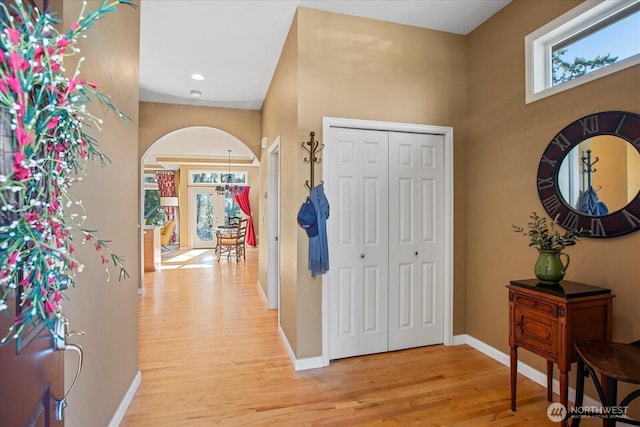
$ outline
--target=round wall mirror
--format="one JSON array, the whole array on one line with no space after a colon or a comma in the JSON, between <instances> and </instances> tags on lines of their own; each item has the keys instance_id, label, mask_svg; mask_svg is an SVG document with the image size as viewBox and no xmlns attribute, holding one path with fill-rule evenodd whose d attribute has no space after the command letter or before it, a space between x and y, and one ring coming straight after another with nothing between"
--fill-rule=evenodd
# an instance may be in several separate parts
<instances>
[{"instance_id":1,"label":"round wall mirror","mask_svg":"<svg viewBox=\"0 0 640 427\"><path fill-rule=\"evenodd\" d=\"M542 156L537 174L537 189L544 208L551 218L556 218L559 224L568 229L580 229L589 232L589 237L611 237L623 235L640 229L640 115L628 112L608 111L593 114L579 119L562 129L551 141Z\"/></svg>"}]
</instances>

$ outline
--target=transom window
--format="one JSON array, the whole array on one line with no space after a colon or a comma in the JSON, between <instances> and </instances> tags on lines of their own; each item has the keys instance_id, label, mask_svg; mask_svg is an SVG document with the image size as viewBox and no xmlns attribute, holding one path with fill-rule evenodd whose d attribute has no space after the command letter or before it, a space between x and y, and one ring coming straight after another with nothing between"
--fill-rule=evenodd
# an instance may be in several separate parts
<instances>
[{"instance_id":1,"label":"transom window","mask_svg":"<svg viewBox=\"0 0 640 427\"><path fill-rule=\"evenodd\" d=\"M626 1L606 0L602 2L585 2L531 34L525 38L526 61L526 102L529 103L640 63L640 0Z\"/></svg>"},{"instance_id":2,"label":"transom window","mask_svg":"<svg viewBox=\"0 0 640 427\"><path fill-rule=\"evenodd\" d=\"M201 185L224 184L248 185L248 171L190 171L190 185Z\"/></svg>"}]
</instances>

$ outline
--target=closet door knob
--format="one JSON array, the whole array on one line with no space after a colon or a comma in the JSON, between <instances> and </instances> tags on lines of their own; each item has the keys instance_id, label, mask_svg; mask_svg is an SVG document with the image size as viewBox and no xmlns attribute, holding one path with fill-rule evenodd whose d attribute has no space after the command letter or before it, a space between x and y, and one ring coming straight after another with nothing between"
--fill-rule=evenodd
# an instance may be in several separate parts
<instances>
[{"instance_id":1,"label":"closet door knob","mask_svg":"<svg viewBox=\"0 0 640 427\"><path fill-rule=\"evenodd\" d=\"M361 259L364 259L365 257L364 253L361 253L360 256Z\"/></svg>"},{"instance_id":2,"label":"closet door knob","mask_svg":"<svg viewBox=\"0 0 640 427\"><path fill-rule=\"evenodd\" d=\"M415 256L418 256L418 251L415 251Z\"/></svg>"}]
</instances>

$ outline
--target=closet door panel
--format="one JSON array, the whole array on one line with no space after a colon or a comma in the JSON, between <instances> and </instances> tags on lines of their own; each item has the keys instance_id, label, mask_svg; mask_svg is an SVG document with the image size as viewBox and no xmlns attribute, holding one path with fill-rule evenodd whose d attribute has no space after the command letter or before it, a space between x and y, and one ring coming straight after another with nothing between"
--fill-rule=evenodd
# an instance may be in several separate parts
<instances>
[{"instance_id":1,"label":"closet door panel","mask_svg":"<svg viewBox=\"0 0 640 427\"><path fill-rule=\"evenodd\" d=\"M359 345L358 353L362 355L372 353L383 352L387 350L387 344L386 340L387 332L386 301L386 288L384 285L386 278L381 277L381 268L378 266L364 266L363 272L362 317L362 328Z\"/></svg>"},{"instance_id":2,"label":"closet door panel","mask_svg":"<svg viewBox=\"0 0 640 427\"><path fill-rule=\"evenodd\" d=\"M414 298L414 288L413 284L414 280L414 265L409 263L407 264L401 264L398 269L399 273L398 281L399 291L399 309L398 316L400 329L412 328L415 316L414 315L414 306L413 302Z\"/></svg>"},{"instance_id":3,"label":"closet door panel","mask_svg":"<svg viewBox=\"0 0 640 427\"><path fill-rule=\"evenodd\" d=\"M436 199L437 187L436 189L437 183L432 179L424 179L420 181L422 194L420 200L421 204L420 208L421 212L421 236L419 236L423 244L433 243L435 238L436 232L437 210L438 208Z\"/></svg>"},{"instance_id":4,"label":"closet door panel","mask_svg":"<svg viewBox=\"0 0 640 427\"><path fill-rule=\"evenodd\" d=\"M436 298L437 293L435 275L436 270L434 262L423 262L422 265L421 286L422 300L420 306L420 326L436 326L439 320L434 317L438 311L436 308Z\"/></svg>"},{"instance_id":5,"label":"closet door panel","mask_svg":"<svg viewBox=\"0 0 640 427\"><path fill-rule=\"evenodd\" d=\"M443 244L439 225L443 219L443 184L444 140L442 136L434 135L390 132L389 169L390 194L389 203L389 239L390 243L389 258L389 349L393 350L439 343L443 340L442 308L436 302L441 301L443 285L442 280L442 260Z\"/></svg>"},{"instance_id":6,"label":"closet door panel","mask_svg":"<svg viewBox=\"0 0 640 427\"><path fill-rule=\"evenodd\" d=\"M359 354L367 354L388 351L388 214L388 132L360 130L361 142L361 152L359 170L361 209L359 215L361 219L360 248L358 259L362 274L363 289L361 311L361 332L359 346Z\"/></svg>"},{"instance_id":7,"label":"closet door panel","mask_svg":"<svg viewBox=\"0 0 640 427\"><path fill-rule=\"evenodd\" d=\"M350 248L356 248L357 237L356 239L357 228L353 226L356 222L355 211L357 208L357 202L354 198L356 183L353 177L338 177L338 189L339 203L335 209L338 228L338 240L339 244L343 249ZM329 207L333 210L333 206Z\"/></svg>"},{"instance_id":8,"label":"closet door panel","mask_svg":"<svg viewBox=\"0 0 640 427\"><path fill-rule=\"evenodd\" d=\"M325 138L328 144L336 144L334 149L325 149L323 161L331 163L331 175L324 178L328 188L336 189L327 193L332 211L331 219L327 223L329 240L335 242L330 249L329 292L330 309L329 330L329 357L333 359L383 351L387 351L388 319L387 307L388 285L388 233L387 229L388 175L386 162L388 146L388 133L382 132L335 128Z\"/></svg>"},{"instance_id":9,"label":"closet door panel","mask_svg":"<svg viewBox=\"0 0 640 427\"><path fill-rule=\"evenodd\" d=\"M397 187L399 202L397 206L396 205L398 220L398 243L404 245L412 245L416 237L414 225L415 221L414 214L415 216L414 201L414 184L415 180L412 178L400 178L398 181L398 189ZM393 212L394 208L390 206L390 211Z\"/></svg>"},{"instance_id":10,"label":"closet door panel","mask_svg":"<svg viewBox=\"0 0 640 427\"><path fill-rule=\"evenodd\" d=\"M353 268L343 268L339 269L338 273L339 281L337 284L338 300L338 314L337 318L338 328L338 336L350 339L356 334L356 313L353 312L356 285L354 281L355 273Z\"/></svg>"},{"instance_id":11,"label":"closet door panel","mask_svg":"<svg viewBox=\"0 0 640 427\"><path fill-rule=\"evenodd\" d=\"M330 280L329 298L331 310L329 318L330 340L330 359L354 356L358 354L359 330L359 301L362 290L361 279L361 272L357 264L357 258L354 254L359 250L358 225L357 212L360 207L357 197L358 191L358 181L354 172L358 166L354 161L357 157L358 144L350 134L338 134L333 142L337 146L332 150L325 150L326 157L322 160L330 162L332 169L331 178L324 178L328 188L336 189L327 192L331 209L331 216L327 224L329 241L333 242L329 254L330 269L328 273Z\"/></svg>"},{"instance_id":12,"label":"closet door panel","mask_svg":"<svg viewBox=\"0 0 640 427\"><path fill-rule=\"evenodd\" d=\"M383 197L381 193L381 183L379 178L368 177L363 179L362 183L363 189L363 201L364 209L362 213L362 230L363 228L362 243L364 247L378 247L386 241L385 236L381 235L381 215L381 209L380 204Z\"/></svg>"}]
</instances>

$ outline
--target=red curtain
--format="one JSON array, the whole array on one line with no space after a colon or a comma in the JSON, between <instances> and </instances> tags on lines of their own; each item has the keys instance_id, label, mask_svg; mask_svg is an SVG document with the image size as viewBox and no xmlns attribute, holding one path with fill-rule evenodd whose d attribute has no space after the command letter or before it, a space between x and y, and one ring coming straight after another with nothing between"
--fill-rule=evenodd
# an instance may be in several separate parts
<instances>
[{"instance_id":1,"label":"red curtain","mask_svg":"<svg viewBox=\"0 0 640 427\"><path fill-rule=\"evenodd\" d=\"M156 171L156 176L160 197L177 197L175 182L175 173L172 171ZM163 206L166 216L168 221L176 221L175 212L175 206ZM175 227L171 238L171 242L176 242L176 231Z\"/></svg>"},{"instance_id":2,"label":"red curtain","mask_svg":"<svg viewBox=\"0 0 640 427\"><path fill-rule=\"evenodd\" d=\"M250 188L248 185L243 187L236 187L232 193L233 198L245 215L246 214L248 216L247 237L247 245L255 247L256 245L255 234L250 205L249 196Z\"/></svg>"}]
</instances>

